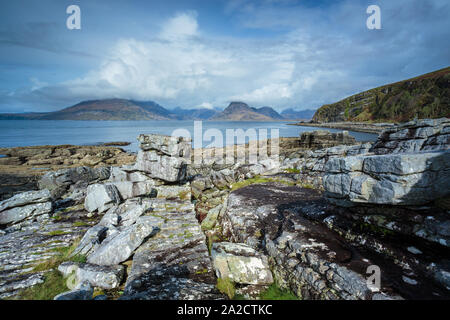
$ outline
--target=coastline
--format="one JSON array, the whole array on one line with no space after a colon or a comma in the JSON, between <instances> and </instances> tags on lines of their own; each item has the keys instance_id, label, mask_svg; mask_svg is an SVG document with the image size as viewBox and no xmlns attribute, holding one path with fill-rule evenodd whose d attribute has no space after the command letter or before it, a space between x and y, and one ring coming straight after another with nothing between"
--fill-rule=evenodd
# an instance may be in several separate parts
<instances>
[{"instance_id":1,"label":"coastline","mask_svg":"<svg viewBox=\"0 0 450 320\"><path fill-rule=\"evenodd\" d=\"M296 123L288 123L288 125L300 126L325 128L345 130L367 133L377 134L381 133L385 129L394 127L396 124L386 123L372 124L368 123L356 122L347 122L319 123L301 122Z\"/></svg>"}]
</instances>

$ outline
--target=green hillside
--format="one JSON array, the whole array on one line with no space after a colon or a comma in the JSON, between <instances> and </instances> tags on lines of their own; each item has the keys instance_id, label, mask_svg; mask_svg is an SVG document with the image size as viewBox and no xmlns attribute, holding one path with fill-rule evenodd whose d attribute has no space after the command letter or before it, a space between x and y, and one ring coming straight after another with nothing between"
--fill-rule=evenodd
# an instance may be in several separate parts
<instances>
[{"instance_id":1,"label":"green hillside","mask_svg":"<svg viewBox=\"0 0 450 320\"><path fill-rule=\"evenodd\" d=\"M431 118L450 117L450 67L448 67L437 71L406 80L372 89L352 96L335 103L323 106L317 110L313 118L314 122L366 121L379 122L402 122L411 120L415 118Z\"/></svg>"}]
</instances>

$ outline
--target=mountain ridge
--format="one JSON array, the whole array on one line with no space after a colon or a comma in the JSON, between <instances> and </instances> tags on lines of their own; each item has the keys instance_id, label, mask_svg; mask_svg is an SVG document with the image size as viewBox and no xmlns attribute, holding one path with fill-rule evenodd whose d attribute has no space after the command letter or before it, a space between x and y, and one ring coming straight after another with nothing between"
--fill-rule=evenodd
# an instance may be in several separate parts
<instances>
[{"instance_id":1,"label":"mountain ridge","mask_svg":"<svg viewBox=\"0 0 450 320\"><path fill-rule=\"evenodd\" d=\"M251 107L247 104L243 102L231 102L228 107L223 110L203 108L183 109L179 107L172 109L167 109L153 101L142 101L114 98L109 99L87 100L78 103L74 105L60 110L51 112L21 113L0 113L0 120L194 120L239 121L264 121L287 120L294 120L295 118L285 117L270 107L266 106L257 108Z\"/></svg>"},{"instance_id":2,"label":"mountain ridge","mask_svg":"<svg viewBox=\"0 0 450 320\"><path fill-rule=\"evenodd\" d=\"M358 93L334 103L321 106L316 112L313 117L312 122L365 122L369 121L378 122L404 122L412 120L415 118L433 118L450 117L450 66L439 70L397 82L385 85Z\"/></svg>"}]
</instances>

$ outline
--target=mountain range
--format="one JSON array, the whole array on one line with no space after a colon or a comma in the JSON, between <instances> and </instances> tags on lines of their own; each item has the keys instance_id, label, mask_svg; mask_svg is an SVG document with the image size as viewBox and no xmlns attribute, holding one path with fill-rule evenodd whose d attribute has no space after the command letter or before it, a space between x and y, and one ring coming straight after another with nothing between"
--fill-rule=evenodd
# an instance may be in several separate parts
<instances>
[{"instance_id":1,"label":"mountain range","mask_svg":"<svg viewBox=\"0 0 450 320\"><path fill-rule=\"evenodd\" d=\"M167 109L152 101L141 101L122 99L104 99L102 100L94 100L84 101L70 107L55 112L39 113L6 113L0 114L0 120L192 120L245 121L263 121L307 119L311 119L312 113L309 118L297 117L285 117L270 107L253 108L242 102L231 102L228 107L223 110L203 108L189 109L183 109L179 107L171 110ZM286 115L296 115L291 112Z\"/></svg>"}]
</instances>

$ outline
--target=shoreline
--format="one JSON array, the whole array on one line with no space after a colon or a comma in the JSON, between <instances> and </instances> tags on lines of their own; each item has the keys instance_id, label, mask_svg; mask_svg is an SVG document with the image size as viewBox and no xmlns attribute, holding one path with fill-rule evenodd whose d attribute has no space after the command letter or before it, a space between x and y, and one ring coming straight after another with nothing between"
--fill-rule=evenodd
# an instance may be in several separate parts
<instances>
[{"instance_id":1,"label":"shoreline","mask_svg":"<svg viewBox=\"0 0 450 320\"><path fill-rule=\"evenodd\" d=\"M383 130L394 127L396 124L387 123L371 124L367 123L347 122L322 123L317 123L299 122L297 123L289 123L288 125L308 127L312 127L325 128L345 130L357 132L376 134L380 134Z\"/></svg>"}]
</instances>

